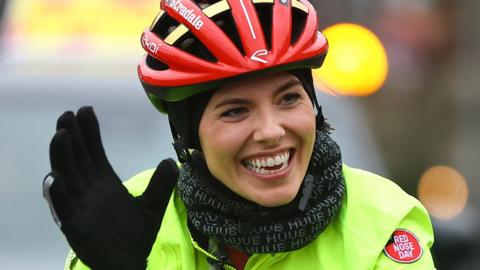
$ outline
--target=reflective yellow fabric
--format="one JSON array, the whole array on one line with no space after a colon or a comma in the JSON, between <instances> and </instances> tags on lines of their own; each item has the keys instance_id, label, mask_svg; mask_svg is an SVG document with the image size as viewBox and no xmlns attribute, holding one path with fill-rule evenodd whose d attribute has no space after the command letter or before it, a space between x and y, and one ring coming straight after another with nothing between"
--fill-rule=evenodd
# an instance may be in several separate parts
<instances>
[{"instance_id":1,"label":"reflective yellow fabric","mask_svg":"<svg viewBox=\"0 0 480 270\"><path fill-rule=\"evenodd\" d=\"M394 183L380 176L344 165L343 170L346 182L347 192L338 215L334 220L316 240L301 249L291 252L272 254L254 254L248 260L245 270L264 269L307 269L330 270L390 270L394 269L425 270L435 269L429 249L433 243L433 229L428 215L424 207L414 198L403 191ZM192 240L186 224L186 209L175 192L172 197L159 233L148 260L148 269L180 269L189 270L193 269L208 270L205 254L198 250ZM408 264L404 264L393 261L384 254L383 249L393 231L398 228L406 229L415 234L423 249L423 255L418 261ZM150 170L141 173L125 183L127 187L133 195L142 194L154 170ZM69 256L66 269L82 270L89 269L73 256Z\"/></svg>"}]
</instances>

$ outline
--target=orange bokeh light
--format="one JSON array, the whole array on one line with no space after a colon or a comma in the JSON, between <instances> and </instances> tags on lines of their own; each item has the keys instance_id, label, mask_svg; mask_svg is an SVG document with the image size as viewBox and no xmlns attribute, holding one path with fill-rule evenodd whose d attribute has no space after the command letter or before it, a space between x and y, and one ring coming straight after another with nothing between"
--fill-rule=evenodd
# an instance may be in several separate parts
<instances>
[{"instance_id":1,"label":"orange bokeh light","mask_svg":"<svg viewBox=\"0 0 480 270\"><path fill-rule=\"evenodd\" d=\"M418 188L418 196L420 200L425 206L431 215L440 219L452 219L463 211L467 202L468 196L468 188L464 178L460 173L451 167L443 166L435 166L430 168L422 175Z\"/></svg>"},{"instance_id":2,"label":"orange bokeh light","mask_svg":"<svg viewBox=\"0 0 480 270\"><path fill-rule=\"evenodd\" d=\"M331 26L323 31L329 43L329 51L322 67L318 69L314 70L314 79L317 86L324 91L342 95L353 96L366 96L378 91L385 81L388 73L388 64L386 52L383 45L377 36L370 30L360 25L348 23L344 23Z\"/></svg>"}]
</instances>

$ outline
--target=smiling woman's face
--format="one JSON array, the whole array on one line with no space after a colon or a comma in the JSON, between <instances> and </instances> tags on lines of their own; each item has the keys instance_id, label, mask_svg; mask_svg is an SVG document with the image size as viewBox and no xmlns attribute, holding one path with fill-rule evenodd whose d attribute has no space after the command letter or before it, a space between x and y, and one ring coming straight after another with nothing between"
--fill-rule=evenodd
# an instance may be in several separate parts
<instances>
[{"instance_id":1,"label":"smiling woman's face","mask_svg":"<svg viewBox=\"0 0 480 270\"><path fill-rule=\"evenodd\" d=\"M262 77L251 77L235 82L224 85L213 94L203 114L199 127L199 137L208 168L212 174L227 187L241 196L262 206L271 207L287 204L294 199L304 178L312 152L315 136L315 115L312 103L297 77L289 73L281 72Z\"/></svg>"}]
</instances>

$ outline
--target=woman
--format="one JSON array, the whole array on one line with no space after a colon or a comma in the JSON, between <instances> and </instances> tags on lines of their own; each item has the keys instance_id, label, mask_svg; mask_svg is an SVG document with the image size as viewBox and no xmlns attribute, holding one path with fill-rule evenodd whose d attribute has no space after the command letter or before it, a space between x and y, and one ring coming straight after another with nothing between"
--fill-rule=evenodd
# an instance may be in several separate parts
<instances>
[{"instance_id":1,"label":"woman","mask_svg":"<svg viewBox=\"0 0 480 270\"><path fill-rule=\"evenodd\" d=\"M92 108L83 107L76 113L66 112L57 120L57 131L50 145L52 172L44 179L44 195L50 204L53 215L73 250L67 260L66 269L389 269L434 269L429 249L433 242L432 227L426 211L420 203L391 182L379 176L343 165L338 145L332 140L316 99L310 69L320 67L328 48L325 38L317 30L316 12L306 0L206 1L168 0L161 3L162 10L153 24L142 36L142 44L147 54L138 67L140 79L148 96L157 109L168 114L176 151L181 165L179 169L172 159L162 161L157 169L140 173L123 186L106 159L101 142L98 125Z\"/></svg>"}]
</instances>

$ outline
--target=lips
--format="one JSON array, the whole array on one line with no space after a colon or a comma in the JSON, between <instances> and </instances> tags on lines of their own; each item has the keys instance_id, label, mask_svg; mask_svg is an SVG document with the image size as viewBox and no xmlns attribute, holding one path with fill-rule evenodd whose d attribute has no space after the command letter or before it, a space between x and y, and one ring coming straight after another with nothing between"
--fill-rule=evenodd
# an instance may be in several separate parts
<instances>
[{"instance_id":1,"label":"lips","mask_svg":"<svg viewBox=\"0 0 480 270\"><path fill-rule=\"evenodd\" d=\"M265 156L257 157L246 159L242 162L245 168L255 173L265 175L274 174L280 172L288 167L289 160L291 155L289 149L271 156Z\"/></svg>"}]
</instances>

